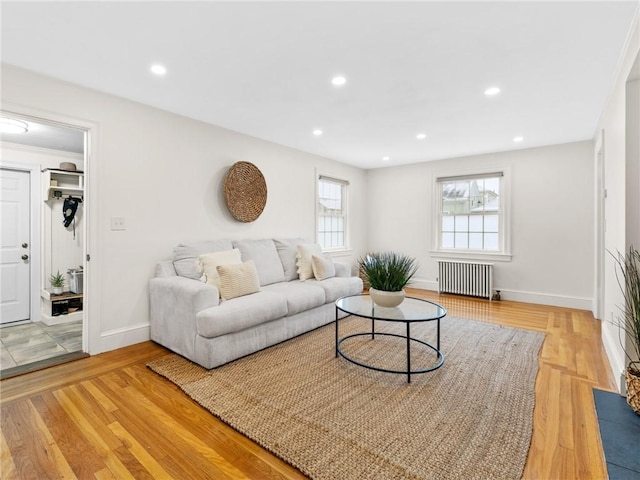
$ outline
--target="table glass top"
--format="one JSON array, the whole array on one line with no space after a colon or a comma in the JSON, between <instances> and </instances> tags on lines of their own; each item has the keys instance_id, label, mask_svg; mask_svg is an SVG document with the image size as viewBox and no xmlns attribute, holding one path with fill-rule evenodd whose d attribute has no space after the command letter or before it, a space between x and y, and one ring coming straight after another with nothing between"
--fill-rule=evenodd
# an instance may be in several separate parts
<instances>
[{"instance_id":1,"label":"table glass top","mask_svg":"<svg viewBox=\"0 0 640 480\"><path fill-rule=\"evenodd\" d=\"M373 303L369 295L358 295L343 297L336 301L337 308L347 313L363 317L394 321L424 321L435 320L444 317L447 313L446 309L439 305L428 301L410 297L405 298L399 306L391 308L385 307L381 307Z\"/></svg>"}]
</instances>

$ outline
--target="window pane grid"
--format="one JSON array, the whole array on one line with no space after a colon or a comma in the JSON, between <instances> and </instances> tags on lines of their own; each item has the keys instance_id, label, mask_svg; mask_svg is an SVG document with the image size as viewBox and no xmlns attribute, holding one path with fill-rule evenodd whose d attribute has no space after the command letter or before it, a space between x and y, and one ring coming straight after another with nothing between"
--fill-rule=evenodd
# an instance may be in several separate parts
<instances>
[{"instance_id":1,"label":"window pane grid","mask_svg":"<svg viewBox=\"0 0 640 480\"><path fill-rule=\"evenodd\" d=\"M499 201L500 185L500 177L474 178L439 181L441 189L441 199L440 248L449 249L499 251L500 247L499 231L500 219L500 205Z\"/></svg>"},{"instance_id":2,"label":"window pane grid","mask_svg":"<svg viewBox=\"0 0 640 480\"><path fill-rule=\"evenodd\" d=\"M346 183L338 182L320 178L318 182L318 228L317 235L318 241L323 248L336 248L345 247L345 237L346 215L345 201Z\"/></svg>"}]
</instances>

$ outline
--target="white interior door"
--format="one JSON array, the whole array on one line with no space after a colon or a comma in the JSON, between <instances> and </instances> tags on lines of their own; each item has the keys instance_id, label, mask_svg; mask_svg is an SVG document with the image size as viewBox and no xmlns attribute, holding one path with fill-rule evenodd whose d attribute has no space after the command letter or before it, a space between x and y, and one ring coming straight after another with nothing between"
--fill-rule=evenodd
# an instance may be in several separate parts
<instances>
[{"instance_id":1,"label":"white interior door","mask_svg":"<svg viewBox=\"0 0 640 480\"><path fill-rule=\"evenodd\" d=\"M30 172L7 169L0 169L0 292L0 324L30 319L30 314Z\"/></svg>"}]
</instances>

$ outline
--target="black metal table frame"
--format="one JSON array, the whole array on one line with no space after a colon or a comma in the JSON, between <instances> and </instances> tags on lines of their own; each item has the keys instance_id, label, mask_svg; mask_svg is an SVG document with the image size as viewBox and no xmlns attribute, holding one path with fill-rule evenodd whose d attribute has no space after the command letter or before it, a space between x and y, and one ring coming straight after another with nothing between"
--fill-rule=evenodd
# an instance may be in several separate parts
<instances>
[{"instance_id":1,"label":"black metal table frame","mask_svg":"<svg viewBox=\"0 0 640 480\"><path fill-rule=\"evenodd\" d=\"M444 362L444 356L440 349L440 321L446 314L446 310L442 307L438 305L445 313L440 317L431 319L417 320L410 320L392 319L374 316L374 309L372 301L372 314L369 316L361 315L338 307L338 301L347 297L342 297L335 301L335 357L341 356L350 362L365 368L382 372L407 375L407 382L411 384L411 375L430 372L440 368ZM392 370L377 367L360 362L351 358L341 351L340 346L344 340L360 336L370 336L374 340L376 335L396 337L406 339L407 357L407 370ZM350 315L371 320L371 332L356 333L339 338L338 328L340 311ZM411 370L411 361L410 354L412 341L425 346L435 351L437 355L437 363L427 369ZM435 347L429 343L410 336L410 324L416 322L425 322L428 321L437 321L437 343ZM375 332L375 320L384 321L406 323L406 336L391 333ZM433 303L425 300L414 298L416 300L424 301L428 303Z\"/></svg>"}]
</instances>

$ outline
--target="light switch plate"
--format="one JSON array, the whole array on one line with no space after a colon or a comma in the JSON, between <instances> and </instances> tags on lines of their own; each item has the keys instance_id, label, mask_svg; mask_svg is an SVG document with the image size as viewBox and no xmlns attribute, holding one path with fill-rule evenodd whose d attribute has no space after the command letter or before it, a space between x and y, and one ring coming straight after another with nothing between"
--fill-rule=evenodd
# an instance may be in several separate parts
<instances>
[{"instance_id":1,"label":"light switch plate","mask_svg":"<svg viewBox=\"0 0 640 480\"><path fill-rule=\"evenodd\" d=\"M122 217L111 217L111 230L114 231L119 231L126 230L125 223L125 219Z\"/></svg>"}]
</instances>

